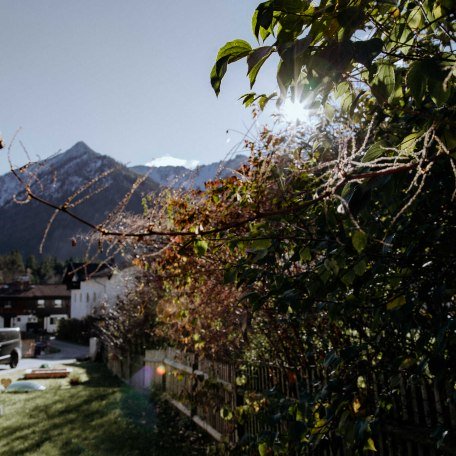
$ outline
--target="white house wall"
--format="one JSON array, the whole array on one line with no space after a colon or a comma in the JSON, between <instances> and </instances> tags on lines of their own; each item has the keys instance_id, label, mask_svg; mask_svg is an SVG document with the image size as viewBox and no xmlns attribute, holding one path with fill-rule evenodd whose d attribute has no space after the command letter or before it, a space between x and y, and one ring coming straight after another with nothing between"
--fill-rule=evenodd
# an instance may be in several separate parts
<instances>
[{"instance_id":1,"label":"white house wall","mask_svg":"<svg viewBox=\"0 0 456 456\"><path fill-rule=\"evenodd\" d=\"M27 329L27 323L36 323L38 320L36 316L34 315L16 315L18 316L12 318L11 321L11 327L19 327L22 331L26 331Z\"/></svg>"},{"instance_id":2,"label":"white house wall","mask_svg":"<svg viewBox=\"0 0 456 456\"><path fill-rule=\"evenodd\" d=\"M71 318L81 319L94 313L103 304L110 306L114 305L118 298L125 295L130 288L134 285L134 278L138 270L135 266L121 270L114 270L110 278L105 277L99 278L92 278L81 282L79 290L71 290Z\"/></svg>"},{"instance_id":3,"label":"white house wall","mask_svg":"<svg viewBox=\"0 0 456 456\"><path fill-rule=\"evenodd\" d=\"M71 318L81 319L93 313L100 303L105 301L107 296L106 289L109 278L104 278L91 279L81 282L80 290L71 290Z\"/></svg>"}]
</instances>

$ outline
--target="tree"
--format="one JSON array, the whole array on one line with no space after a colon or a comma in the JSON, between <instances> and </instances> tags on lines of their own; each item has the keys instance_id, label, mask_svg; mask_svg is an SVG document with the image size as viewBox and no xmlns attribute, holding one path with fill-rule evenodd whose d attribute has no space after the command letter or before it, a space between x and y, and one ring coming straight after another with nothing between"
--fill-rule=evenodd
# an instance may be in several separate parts
<instances>
[{"instance_id":1,"label":"tree","mask_svg":"<svg viewBox=\"0 0 456 456\"><path fill-rule=\"evenodd\" d=\"M11 282L17 278L25 273L25 268L22 256L20 252L16 251L13 251L8 254L0 256L0 270L2 278L2 281L6 283Z\"/></svg>"},{"instance_id":2,"label":"tree","mask_svg":"<svg viewBox=\"0 0 456 456\"><path fill-rule=\"evenodd\" d=\"M280 102L290 94L292 98L309 106L324 106L327 117L332 120L335 106L341 109L356 125L366 125L376 116L375 123L380 127L376 133L381 145L411 150L428 129L433 125L440 139L448 149L454 148L456 141L454 133L454 81L456 66L454 53L455 31L454 27L455 5L453 0L398 1L382 2L374 0L357 2L324 0L316 6L305 0L270 0L259 4L252 18L253 33L262 46L255 48L243 40L231 41L221 48L211 74L211 83L217 95L228 64L245 58L248 65L248 75L252 88L264 62L275 54L279 57L277 80L280 90ZM243 96L246 106L258 99L261 108L270 99L270 95L258 95L252 92Z\"/></svg>"},{"instance_id":3,"label":"tree","mask_svg":"<svg viewBox=\"0 0 456 456\"><path fill-rule=\"evenodd\" d=\"M385 379L385 389L404 374L414 378L438 378L444 383L453 383L455 309L454 281L455 191L455 109L454 2L322 2L317 6L298 0L261 2L254 14L251 26L258 41L274 41L254 49L245 41L233 40L220 49L210 79L217 94L228 64L245 57L252 87L264 61L274 54L279 54L277 77L280 89L279 103L289 96L310 106L323 105L327 123L337 109L351 127L350 139L340 133L338 158L322 162L322 131L316 133L312 148L299 149L309 158L276 173L283 176L285 191L271 203L279 209L253 230L270 243L264 243L261 254L246 252L236 268L236 280L254 289L249 296L253 309L269 308L275 320L284 322L288 338L294 338L301 349L293 352L295 366L311 362L329 370L327 381L301 411L304 425L297 437L312 446L324 435L338 434L360 452L376 448L370 433L382 427L382 405L376 401L367 379L373 374ZM272 96L250 93L242 97L247 106L257 100L261 109ZM276 345L269 345L272 359L281 350L278 338ZM285 421L294 419L289 413L274 409ZM298 443L288 440L289 449ZM278 231L283 241L276 242Z\"/></svg>"}]
</instances>

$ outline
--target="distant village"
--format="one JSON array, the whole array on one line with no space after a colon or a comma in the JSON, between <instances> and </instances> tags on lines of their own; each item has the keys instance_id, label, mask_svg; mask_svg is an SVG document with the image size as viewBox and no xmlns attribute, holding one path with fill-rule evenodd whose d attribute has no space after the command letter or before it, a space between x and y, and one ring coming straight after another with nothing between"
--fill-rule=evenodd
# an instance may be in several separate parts
<instances>
[{"instance_id":1,"label":"distant village","mask_svg":"<svg viewBox=\"0 0 456 456\"><path fill-rule=\"evenodd\" d=\"M74 262L69 262L65 269L60 283L46 283L34 284L30 276L26 274L18 276L8 283L0 283L0 328L19 327L24 333L33 334L56 334L60 320L73 319L81 320L89 316L97 316L103 306L112 306L127 290L135 271L133 267L121 269L113 264L105 264Z\"/></svg>"}]
</instances>

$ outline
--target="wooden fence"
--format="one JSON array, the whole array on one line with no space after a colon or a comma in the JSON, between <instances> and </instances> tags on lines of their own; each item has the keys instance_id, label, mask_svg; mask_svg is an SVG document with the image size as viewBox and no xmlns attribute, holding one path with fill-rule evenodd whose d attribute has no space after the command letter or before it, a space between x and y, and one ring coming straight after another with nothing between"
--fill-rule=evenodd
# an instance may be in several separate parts
<instances>
[{"instance_id":1,"label":"wooden fence","mask_svg":"<svg viewBox=\"0 0 456 456\"><path fill-rule=\"evenodd\" d=\"M235 382L235 370L233 366L202 360L197 360L194 354L185 353L169 348L165 350L147 350L145 357L146 375L149 375L150 385L154 388L166 392L171 403L182 412L193 419L196 423L218 441L225 440L233 444L237 442L238 438L236 426L232 423L222 418L220 412L221 407L226 406L234 409L236 405ZM220 406L214 407L214 399ZM207 384L209 379L212 387ZM208 395L212 395L209 401Z\"/></svg>"},{"instance_id":2,"label":"wooden fence","mask_svg":"<svg viewBox=\"0 0 456 456\"><path fill-rule=\"evenodd\" d=\"M221 409L233 410L244 402L248 394L261 393L274 387L277 391L290 398L297 398L299 394L295 374L279 368L267 366L248 366L240 372L232 365L197 358L192 354L169 348L165 350L147 350L143 359L127 359L119 360L114 355L108 363L113 371L137 387L145 388L152 387L165 392L171 404L190 417L215 439L235 445L244 434L257 435L265 428L254 416L247 418L241 428L221 417ZM367 379L369 400L376 402L387 392L395 391L392 410L382 418L382 427L373 435L379 456L439 456L456 455L456 409L455 405L456 393L454 386L437 382L414 381L399 376L395 385L373 377ZM325 373L312 367L300 372L301 386L309 393L321 388L321 382L325 382ZM308 452L312 455L333 456L350 456L350 452L336 438L331 442L322 442L317 451ZM449 433L437 449L437 433L438 429L445 430Z\"/></svg>"}]
</instances>

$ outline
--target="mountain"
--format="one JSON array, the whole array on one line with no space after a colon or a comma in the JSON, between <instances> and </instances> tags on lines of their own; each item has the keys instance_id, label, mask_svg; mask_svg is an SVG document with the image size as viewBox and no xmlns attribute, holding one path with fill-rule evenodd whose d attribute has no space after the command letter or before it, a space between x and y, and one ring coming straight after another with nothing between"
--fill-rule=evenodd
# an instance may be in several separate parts
<instances>
[{"instance_id":1,"label":"mountain","mask_svg":"<svg viewBox=\"0 0 456 456\"><path fill-rule=\"evenodd\" d=\"M95 224L103 222L128 192L139 176L147 174L149 178L142 183L126 207L127 212L142 213L142 196L157 191L160 187L204 188L204 182L216 178L229 176L247 160L245 156L239 155L230 160L199 166L194 171L181 166L163 166L159 167L139 166L128 168L108 156L97 153L83 142L78 142L70 149L49 159L34 163L20 173L30 184L33 191L47 200L59 205L89 182L112 169L111 173L99 179L94 185L80 193L74 200L85 199L82 203L71 209L79 216ZM35 201L20 205L13 199L24 200L23 187L11 172L0 177L0 255L17 249L25 257L32 254L39 257L39 247L50 218L54 210ZM61 212L53 223L46 238L43 251L43 256L54 256L62 260L72 257L82 257L86 252L86 246L79 239L75 247L71 240L87 233L90 229Z\"/></svg>"},{"instance_id":2,"label":"mountain","mask_svg":"<svg viewBox=\"0 0 456 456\"><path fill-rule=\"evenodd\" d=\"M67 151L44 161L34 163L21 174L31 183L31 188L41 196L57 204L61 204L86 184L109 170L114 169L110 174L99 179L94 185L80 193L73 201L88 197L73 209L76 214L96 224L101 223L117 206L130 189L138 177L136 173L107 156L96 153L83 142L79 142ZM35 201L25 204L17 204L13 199L15 195L18 200L23 199L24 195L21 185L11 172L0 177L0 254L14 250L18 250L25 256L32 254L38 255L40 243L53 210ZM64 214L59 214L50 228L42 255L66 259L70 257L80 257L84 255L86 247L80 241L73 247L71 240L75 235L87 233L89 229ZM126 207L127 211L138 213L142 211L141 201L142 195L156 191L159 186L149 179L142 183Z\"/></svg>"},{"instance_id":3,"label":"mountain","mask_svg":"<svg viewBox=\"0 0 456 456\"><path fill-rule=\"evenodd\" d=\"M194 188L204 189L204 183L210 180L227 177L233 175L235 171L247 162L247 157L239 154L233 158L226 161L221 161L206 165L200 165L193 170L180 166L169 166L151 167L143 165L130 167L129 169L139 174L147 174L154 181L162 186L176 188L181 188L185 189Z\"/></svg>"}]
</instances>

